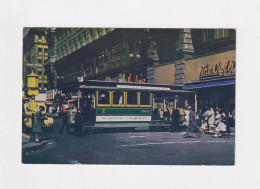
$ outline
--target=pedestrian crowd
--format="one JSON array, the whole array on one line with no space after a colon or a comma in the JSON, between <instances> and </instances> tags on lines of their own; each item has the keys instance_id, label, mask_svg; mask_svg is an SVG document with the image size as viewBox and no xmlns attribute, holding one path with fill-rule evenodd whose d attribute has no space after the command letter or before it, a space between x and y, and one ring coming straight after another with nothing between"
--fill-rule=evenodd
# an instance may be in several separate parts
<instances>
[{"instance_id":1,"label":"pedestrian crowd","mask_svg":"<svg viewBox=\"0 0 260 189\"><path fill-rule=\"evenodd\" d=\"M62 125L60 129L59 133L62 133L65 127L66 127L67 132L70 133L70 126L74 126L74 132L75 136L83 136L83 119L82 110L79 108L74 107L76 106L71 106L68 108L64 108L62 112L60 112L60 116L62 119Z\"/></svg>"},{"instance_id":2,"label":"pedestrian crowd","mask_svg":"<svg viewBox=\"0 0 260 189\"><path fill-rule=\"evenodd\" d=\"M216 133L213 137L222 137L224 133L228 133L227 134L230 139L230 132L231 134L230 126L234 126L235 124L235 109L231 112L225 112L221 110L217 105L215 109L213 109L213 107L208 108L206 106L203 112L200 108L196 114L193 112L191 106L187 106L185 110L184 111L184 121L182 125L187 127L187 133L183 136L185 137L189 137L190 133L194 133L199 137L200 137L200 133L204 133L207 131L211 131ZM171 116L172 123L169 129L171 131L169 132L178 131L180 113L178 108L175 108L172 113Z\"/></svg>"},{"instance_id":3,"label":"pedestrian crowd","mask_svg":"<svg viewBox=\"0 0 260 189\"><path fill-rule=\"evenodd\" d=\"M215 109L212 108L214 107L207 108L209 107L205 107L205 111L204 109L203 113L201 109L197 112L196 119L197 124L200 129L200 132L203 133L206 131L214 131L217 133L213 136L216 137L221 137L223 133L227 133L228 135L228 137L230 137L231 129L230 131L230 126L234 126L235 122L235 110L234 108L232 112L225 112L221 110L217 105Z\"/></svg>"},{"instance_id":4,"label":"pedestrian crowd","mask_svg":"<svg viewBox=\"0 0 260 189\"><path fill-rule=\"evenodd\" d=\"M196 133L197 137L201 137L201 132L202 134L208 131L213 131L216 133L213 137L221 137L226 132L229 138L231 133L230 126L234 126L235 122L235 109L231 112L225 112L216 106L214 110L213 107L205 107L203 112L200 108L196 114L192 109L191 106L187 106L184 112L184 120L183 125L187 126L187 131L184 137L189 137L191 133ZM91 107L88 112L88 104L84 103L83 109L77 108L73 105L61 107L59 112L59 116L62 120L62 125L60 129L59 134L63 132L64 128L66 128L67 132L70 133L70 126L74 127L74 132L75 136L83 136L83 123L87 121L87 117L91 114ZM172 110L171 114L167 114L167 120L171 120L172 123L169 129L171 133L172 132L180 130L179 124L180 116L180 109L177 107ZM35 138L37 143L39 140L38 134L42 128L40 126L44 119L41 113L42 110L39 107L36 112L35 120L33 120L33 130L36 134ZM54 108L50 108L49 113L55 112Z\"/></svg>"}]
</instances>

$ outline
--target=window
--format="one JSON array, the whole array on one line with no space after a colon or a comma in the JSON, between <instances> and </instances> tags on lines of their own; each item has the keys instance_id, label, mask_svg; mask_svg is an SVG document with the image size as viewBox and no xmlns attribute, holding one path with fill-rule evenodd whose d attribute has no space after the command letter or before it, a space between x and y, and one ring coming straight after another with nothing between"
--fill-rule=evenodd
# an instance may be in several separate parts
<instances>
[{"instance_id":1,"label":"window","mask_svg":"<svg viewBox=\"0 0 260 189\"><path fill-rule=\"evenodd\" d=\"M151 93L140 93L140 105L151 105Z\"/></svg>"},{"instance_id":2,"label":"window","mask_svg":"<svg viewBox=\"0 0 260 189\"><path fill-rule=\"evenodd\" d=\"M38 35L35 35L34 38L34 42L38 42L39 38L38 40Z\"/></svg>"},{"instance_id":3,"label":"window","mask_svg":"<svg viewBox=\"0 0 260 189\"><path fill-rule=\"evenodd\" d=\"M201 42L203 43L212 41L218 39L230 37L232 33L230 32L233 30L227 29L205 29L201 31Z\"/></svg>"},{"instance_id":4,"label":"window","mask_svg":"<svg viewBox=\"0 0 260 189\"><path fill-rule=\"evenodd\" d=\"M125 102L124 104L124 92L116 91L114 92L113 93L113 105L120 105L124 106Z\"/></svg>"},{"instance_id":5,"label":"window","mask_svg":"<svg viewBox=\"0 0 260 189\"><path fill-rule=\"evenodd\" d=\"M227 37L229 36L229 30L227 29L216 29L215 32L215 38L217 39Z\"/></svg>"},{"instance_id":6,"label":"window","mask_svg":"<svg viewBox=\"0 0 260 189\"><path fill-rule=\"evenodd\" d=\"M127 105L138 105L137 100L137 92L127 92Z\"/></svg>"},{"instance_id":7,"label":"window","mask_svg":"<svg viewBox=\"0 0 260 189\"><path fill-rule=\"evenodd\" d=\"M48 49L46 47L44 50L45 56L48 56Z\"/></svg>"},{"instance_id":8,"label":"window","mask_svg":"<svg viewBox=\"0 0 260 189\"><path fill-rule=\"evenodd\" d=\"M98 100L98 105L110 105L110 92L108 91L99 91L97 92Z\"/></svg>"},{"instance_id":9,"label":"window","mask_svg":"<svg viewBox=\"0 0 260 189\"><path fill-rule=\"evenodd\" d=\"M38 54L41 55L42 55L43 49L42 48L38 48Z\"/></svg>"},{"instance_id":10,"label":"window","mask_svg":"<svg viewBox=\"0 0 260 189\"><path fill-rule=\"evenodd\" d=\"M235 37L235 34L236 30L232 29L230 31L230 35L231 37Z\"/></svg>"}]
</instances>

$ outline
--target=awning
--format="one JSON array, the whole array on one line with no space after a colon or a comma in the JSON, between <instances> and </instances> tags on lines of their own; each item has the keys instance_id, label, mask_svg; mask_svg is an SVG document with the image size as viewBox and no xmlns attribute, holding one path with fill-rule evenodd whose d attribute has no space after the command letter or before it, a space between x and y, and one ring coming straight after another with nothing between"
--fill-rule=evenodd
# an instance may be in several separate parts
<instances>
[{"instance_id":1,"label":"awning","mask_svg":"<svg viewBox=\"0 0 260 189\"><path fill-rule=\"evenodd\" d=\"M231 79L233 80L228 80L216 81L208 82L198 83L184 84L183 88L184 90L191 89L201 88L210 87L218 86L229 85L235 84L235 79Z\"/></svg>"}]
</instances>

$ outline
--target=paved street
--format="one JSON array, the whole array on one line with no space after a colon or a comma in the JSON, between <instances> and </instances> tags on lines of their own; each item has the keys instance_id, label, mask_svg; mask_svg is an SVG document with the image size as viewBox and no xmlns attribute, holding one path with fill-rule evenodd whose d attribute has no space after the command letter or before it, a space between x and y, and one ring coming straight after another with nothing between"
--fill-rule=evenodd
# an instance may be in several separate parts
<instances>
[{"instance_id":1,"label":"paved street","mask_svg":"<svg viewBox=\"0 0 260 189\"><path fill-rule=\"evenodd\" d=\"M159 131L155 132L147 131L133 131L118 129L101 131L93 133L88 133L81 137L76 137L72 134L70 134L65 131L61 134L57 133L61 124L61 120L56 120L54 132L49 133L45 133L42 135L48 142L42 149L24 154L22 159L23 163L36 164L127 164L150 165L233 165L235 156L234 151L235 141L235 137L227 138L215 138L209 134L205 134L200 138L183 138L184 132L170 133L166 131Z\"/></svg>"}]
</instances>

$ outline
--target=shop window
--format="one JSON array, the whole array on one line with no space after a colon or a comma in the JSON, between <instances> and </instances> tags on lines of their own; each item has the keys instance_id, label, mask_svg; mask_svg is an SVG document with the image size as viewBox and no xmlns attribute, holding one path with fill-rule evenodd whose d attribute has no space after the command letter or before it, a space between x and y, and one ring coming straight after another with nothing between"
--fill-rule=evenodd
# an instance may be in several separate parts
<instances>
[{"instance_id":1,"label":"shop window","mask_svg":"<svg viewBox=\"0 0 260 189\"><path fill-rule=\"evenodd\" d=\"M99 91L97 92L98 100L98 105L110 105L110 92L108 91Z\"/></svg>"},{"instance_id":2,"label":"shop window","mask_svg":"<svg viewBox=\"0 0 260 189\"><path fill-rule=\"evenodd\" d=\"M138 105L137 100L137 92L127 92L127 105Z\"/></svg>"},{"instance_id":3,"label":"shop window","mask_svg":"<svg viewBox=\"0 0 260 189\"><path fill-rule=\"evenodd\" d=\"M140 93L140 105L151 105L151 93Z\"/></svg>"},{"instance_id":4,"label":"shop window","mask_svg":"<svg viewBox=\"0 0 260 189\"><path fill-rule=\"evenodd\" d=\"M124 92L116 91L114 92L113 93L113 105L122 105L123 107L124 103Z\"/></svg>"}]
</instances>

